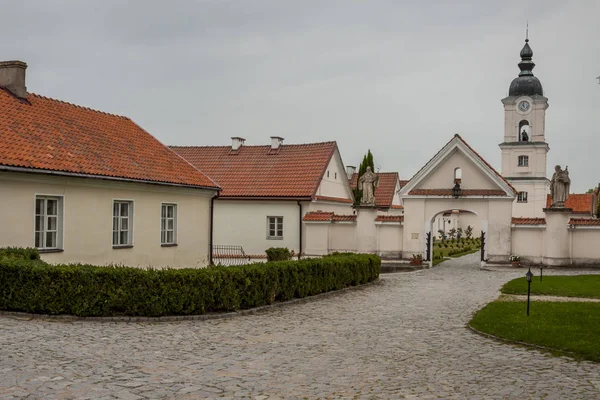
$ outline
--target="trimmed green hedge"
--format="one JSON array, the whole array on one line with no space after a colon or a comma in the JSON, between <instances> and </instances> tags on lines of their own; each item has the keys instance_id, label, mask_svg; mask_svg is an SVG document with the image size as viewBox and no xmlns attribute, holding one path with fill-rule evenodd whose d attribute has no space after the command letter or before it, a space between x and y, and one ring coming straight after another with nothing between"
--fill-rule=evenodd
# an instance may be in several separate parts
<instances>
[{"instance_id":1,"label":"trimmed green hedge","mask_svg":"<svg viewBox=\"0 0 600 400\"><path fill-rule=\"evenodd\" d=\"M239 267L210 267L202 269L142 269L127 267L102 267L78 264L68 265L50 265L34 257L38 252L34 249L9 250L0 249L0 309L49 314L68 314L80 316L108 316L121 315L142 316L193 315L211 312L223 312L256 307L296 298L300 298L373 281L379 277L381 261L378 256L362 254L253 264Z\"/></svg>"}]
</instances>

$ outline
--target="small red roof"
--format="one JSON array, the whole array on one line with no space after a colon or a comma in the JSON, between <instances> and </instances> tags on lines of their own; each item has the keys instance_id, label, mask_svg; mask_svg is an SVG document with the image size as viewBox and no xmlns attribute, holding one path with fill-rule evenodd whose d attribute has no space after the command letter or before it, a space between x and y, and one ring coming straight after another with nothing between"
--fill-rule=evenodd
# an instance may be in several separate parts
<instances>
[{"instance_id":1,"label":"small red roof","mask_svg":"<svg viewBox=\"0 0 600 400\"><path fill-rule=\"evenodd\" d=\"M468 196L505 196L506 194L503 190L487 189L463 189L461 192L461 197ZM416 189L409 192L409 195L420 195L443 196L452 196L453 194L452 189Z\"/></svg>"},{"instance_id":2,"label":"small red roof","mask_svg":"<svg viewBox=\"0 0 600 400\"><path fill-rule=\"evenodd\" d=\"M571 218L569 222L570 225L581 226L600 226L600 219L593 219L575 218Z\"/></svg>"},{"instance_id":3,"label":"small red roof","mask_svg":"<svg viewBox=\"0 0 600 400\"><path fill-rule=\"evenodd\" d=\"M391 207L393 199L395 193L396 185L399 180L399 174L396 172L377 172L378 179L378 186L375 190L374 196L375 198L375 204L377 207L386 208ZM354 173L349 181L350 186L353 190L357 188L358 173Z\"/></svg>"},{"instance_id":4,"label":"small red roof","mask_svg":"<svg viewBox=\"0 0 600 400\"><path fill-rule=\"evenodd\" d=\"M332 202L347 203L352 204L353 200L352 199L344 198L333 197L327 196L322 196L319 195L315 196L315 200Z\"/></svg>"},{"instance_id":5,"label":"small red roof","mask_svg":"<svg viewBox=\"0 0 600 400\"><path fill-rule=\"evenodd\" d=\"M303 221L316 222L351 222L356 221L357 215L339 215L332 212L313 211L308 213L303 217Z\"/></svg>"},{"instance_id":6,"label":"small red roof","mask_svg":"<svg viewBox=\"0 0 600 400\"><path fill-rule=\"evenodd\" d=\"M573 210L573 213L579 213L592 214L593 206L593 194L569 194L566 201L564 206ZM552 199L550 195L548 195L546 205L547 208L551 207Z\"/></svg>"},{"instance_id":7,"label":"small red roof","mask_svg":"<svg viewBox=\"0 0 600 400\"><path fill-rule=\"evenodd\" d=\"M517 225L544 225L547 223L546 222L545 218L523 218L513 217L512 220L512 224Z\"/></svg>"},{"instance_id":8,"label":"small red roof","mask_svg":"<svg viewBox=\"0 0 600 400\"><path fill-rule=\"evenodd\" d=\"M16 168L78 174L98 177L145 181L159 183L218 189L218 185L129 119L29 93L27 100L20 100L4 89L0 89L0 166Z\"/></svg>"},{"instance_id":9,"label":"small red roof","mask_svg":"<svg viewBox=\"0 0 600 400\"><path fill-rule=\"evenodd\" d=\"M403 222L404 220L404 216L394 216L378 215L375 220L375 221L388 222Z\"/></svg>"},{"instance_id":10,"label":"small red roof","mask_svg":"<svg viewBox=\"0 0 600 400\"><path fill-rule=\"evenodd\" d=\"M172 149L197 168L210 176L223 187L220 197L272 197L295 198L313 198L318 188L330 160L337 148L336 142L325 142L306 144L281 144L277 151L271 151L271 146L249 146L243 145L234 152L230 146L171 146Z\"/></svg>"}]
</instances>

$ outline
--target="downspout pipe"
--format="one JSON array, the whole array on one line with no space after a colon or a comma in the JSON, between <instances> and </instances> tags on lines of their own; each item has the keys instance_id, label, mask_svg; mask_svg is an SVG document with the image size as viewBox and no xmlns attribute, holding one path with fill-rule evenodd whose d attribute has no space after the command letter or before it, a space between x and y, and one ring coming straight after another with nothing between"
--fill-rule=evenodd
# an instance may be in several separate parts
<instances>
[{"instance_id":1,"label":"downspout pipe","mask_svg":"<svg viewBox=\"0 0 600 400\"><path fill-rule=\"evenodd\" d=\"M213 265L213 246L214 240L213 242L214 230L214 202L219 196L219 192L215 192L217 193L211 198L210 203L210 211L209 234L209 265Z\"/></svg>"},{"instance_id":2,"label":"downspout pipe","mask_svg":"<svg viewBox=\"0 0 600 400\"><path fill-rule=\"evenodd\" d=\"M299 245L298 260L300 260L302 252L303 241L302 222L303 215L302 212L302 205L300 201L297 202L299 209Z\"/></svg>"}]
</instances>

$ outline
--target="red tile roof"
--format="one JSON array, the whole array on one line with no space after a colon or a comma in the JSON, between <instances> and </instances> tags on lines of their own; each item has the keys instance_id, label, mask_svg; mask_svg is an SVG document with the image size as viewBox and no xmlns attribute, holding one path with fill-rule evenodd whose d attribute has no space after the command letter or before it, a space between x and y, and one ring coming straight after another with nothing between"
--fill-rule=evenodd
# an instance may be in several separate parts
<instances>
[{"instance_id":1,"label":"red tile roof","mask_svg":"<svg viewBox=\"0 0 600 400\"><path fill-rule=\"evenodd\" d=\"M403 222L404 220L404 216L394 216L378 215L375 220L375 221L388 222Z\"/></svg>"},{"instance_id":2,"label":"red tile roof","mask_svg":"<svg viewBox=\"0 0 600 400\"><path fill-rule=\"evenodd\" d=\"M303 217L303 221L316 222L351 222L356 221L357 215L341 215L335 214L332 212L314 211L308 213Z\"/></svg>"},{"instance_id":3,"label":"red tile roof","mask_svg":"<svg viewBox=\"0 0 600 400\"><path fill-rule=\"evenodd\" d=\"M600 226L600 219L591 219L575 218L571 218L569 222L570 225L583 226Z\"/></svg>"},{"instance_id":4,"label":"red tile roof","mask_svg":"<svg viewBox=\"0 0 600 400\"><path fill-rule=\"evenodd\" d=\"M565 203L565 207L573 209L573 213L579 213L592 214L593 204L593 194L569 194ZM550 195L547 195L546 209L547 208L551 207L552 199Z\"/></svg>"},{"instance_id":5,"label":"red tile roof","mask_svg":"<svg viewBox=\"0 0 600 400\"><path fill-rule=\"evenodd\" d=\"M483 189L463 189L461 192L461 197L468 196L505 196L506 194L503 190ZM409 195L419 195L442 196L452 196L452 189L416 189L409 192Z\"/></svg>"},{"instance_id":6,"label":"red tile roof","mask_svg":"<svg viewBox=\"0 0 600 400\"><path fill-rule=\"evenodd\" d=\"M374 196L375 198L375 206L383 208L387 208L391 206L395 192L396 185L399 179L399 174L396 172L377 172L378 179L378 186L375 190ZM350 186L353 190L357 188L358 173L354 173L349 181Z\"/></svg>"},{"instance_id":7,"label":"red tile roof","mask_svg":"<svg viewBox=\"0 0 600 400\"><path fill-rule=\"evenodd\" d=\"M277 152L272 152L269 146L248 146L244 145L236 151L232 151L230 146L172 146L171 148L197 168L207 174L222 186L221 197L272 197L295 198L313 198L318 188L329 162L337 147L336 142L322 142L324 143L301 144L297 145L291 144L281 145Z\"/></svg>"},{"instance_id":8,"label":"red tile roof","mask_svg":"<svg viewBox=\"0 0 600 400\"><path fill-rule=\"evenodd\" d=\"M400 180L400 188L402 188L407 185L410 181L411 180Z\"/></svg>"},{"instance_id":9,"label":"red tile roof","mask_svg":"<svg viewBox=\"0 0 600 400\"><path fill-rule=\"evenodd\" d=\"M327 201L332 202L347 203L352 204L353 202L353 200L352 199L344 198L333 197L325 196L321 196L317 195L316 197L315 195L315 199L321 201Z\"/></svg>"},{"instance_id":10,"label":"red tile roof","mask_svg":"<svg viewBox=\"0 0 600 400\"><path fill-rule=\"evenodd\" d=\"M547 223L546 222L545 218L522 218L513 217L512 220L512 224L517 225L544 225Z\"/></svg>"},{"instance_id":11,"label":"red tile roof","mask_svg":"<svg viewBox=\"0 0 600 400\"><path fill-rule=\"evenodd\" d=\"M401 205L393 205L389 208L394 209L403 209L405 208Z\"/></svg>"},{"instance_id":12,"label":"red tile roof","mask_svg":"<svg viewBox=\"0 0 600 400\"><path fill-rule=\"evenodd\" d=\"M0 89L0 166L15 168L22 170L39 170L78 174L109 179L114 178L191 186L195 187L218 188L218 185L129 119L29 93L27 101L18 99L4 89Z\"/></svg>"}]
</instances>

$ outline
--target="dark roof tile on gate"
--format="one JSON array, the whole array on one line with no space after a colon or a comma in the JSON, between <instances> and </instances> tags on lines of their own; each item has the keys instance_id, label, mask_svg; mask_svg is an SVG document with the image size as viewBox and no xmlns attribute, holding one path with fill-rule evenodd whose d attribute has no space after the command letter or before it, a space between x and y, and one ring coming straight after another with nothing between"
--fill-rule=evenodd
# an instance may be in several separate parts
<instances>
[{"instance_id":1,"label":"dark roof tile on gate","mask_svg":"<svg viewBox=\"0 0 600 400\"><path fill-rule=\"evenodd\" d=\"M544 225L547 223L546 222L545 218L531 218L517 217L513 217L512 220L512 224L517 225Z\"/></svg>"}]
</instances>

